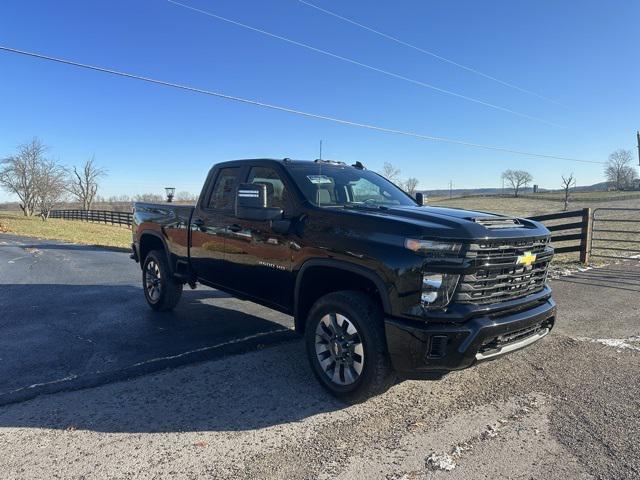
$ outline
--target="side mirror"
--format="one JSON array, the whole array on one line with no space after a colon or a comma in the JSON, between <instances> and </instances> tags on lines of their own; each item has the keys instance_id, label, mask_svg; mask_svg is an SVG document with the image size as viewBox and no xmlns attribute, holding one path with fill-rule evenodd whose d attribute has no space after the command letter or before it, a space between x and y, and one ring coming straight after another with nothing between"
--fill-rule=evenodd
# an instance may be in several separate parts
<instances>
[{"instance_id":1,"label":"side mirror","mask_svg":"<svg viewBox=\"0 0 640 480\"><path fill-rule=\"evenodd\" d=\"M418 205L422 206L425 204L425 200L426 200L422 192L417 192L415 195L416 203L417 201Z\"/></svg>"},{"instance_id":2,"label":"side mirror","mask_svg":"<svg viewBox=\"0 0 640 480\"><path fill-rule=\"evenodd\" d=\"M264 221L275 220L282 217L283 211L281 208L273 208L267 207L267 186L264 184L259 184L240 184L237 190L235 206L235 214L237 218L249 220Z\"/></svg>"}]
</instances>

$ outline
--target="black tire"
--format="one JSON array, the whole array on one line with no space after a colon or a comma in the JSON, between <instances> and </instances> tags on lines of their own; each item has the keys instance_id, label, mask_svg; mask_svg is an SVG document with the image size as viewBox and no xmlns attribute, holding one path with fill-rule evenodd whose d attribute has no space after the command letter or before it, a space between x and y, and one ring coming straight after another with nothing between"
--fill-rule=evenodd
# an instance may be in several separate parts
<instances>
[{"instance_id":1,"label":"black tire","mask_svg":"<svg viewBox=\"0 0 640 480\"><path fill-rule=\"evenodd\" d=\"M322 296L310 310L305 330L306 350L311 367L318 380L330 393L344 401L351 403L356 403L386 391L394 382L396 378L389 360L384 332L383 313L378 305L366 294L356 291L339 291ZM340 340L341 336L327 333L327 321L340 327L343 332L355 329L356 333L351 335L345 334L346 340ZM355 360L359 355L356 350L363 352L361 361ZM334 341L327 342L328 338L334 338ZM331 361L335 364L332 370ZM360 373L356 375L359 366Z\"/></svg>"},{"instance_id":2,"label":"black tire","mask_svg":"<svg viewBox=\"0 0 640 480\"><path fill-rule=\"evenodd\" d=\"M142 281L145 298L150 307L154 310L159 311L170 311L177 305L181 297L183 289L183 284L174 280L170 269L165 252L162 250L153 250L147 254L144 261L142 271ZM152 285L153 276L156 277Z\"/></svg>"}]
</instances>

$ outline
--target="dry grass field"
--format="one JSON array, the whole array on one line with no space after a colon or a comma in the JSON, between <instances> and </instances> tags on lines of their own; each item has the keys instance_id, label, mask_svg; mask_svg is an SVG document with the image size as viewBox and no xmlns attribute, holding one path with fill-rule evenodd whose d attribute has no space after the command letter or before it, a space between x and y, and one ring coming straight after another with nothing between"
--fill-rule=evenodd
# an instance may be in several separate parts
<instances>
[{"instance_id":1,"label":"dry grass field","mask_svg":"<svg viewBox=\"0 0 640 480\"><path fill-rule=\"evenodd\" d=\"M131 231L125 227L59 219L51 219L44 221L39 217L25 217L20 212L12 211L0 211L0 232L11 233L30 237L65 241L74 243L112 247L129 248L131 241Z\"/></svg>"},{"instance_id":2,"label":"dry grass field","mask_svg":"<svg viewBox=\"0 0 640 480\"><path fill-rule=\"evenodd\" d=\"M496 196L472 196L449 199L440 197L429 198L428 205L469 209L523 217L527 217L549 213L561 212L563 208L563 203L557 193L555 196L541 194L534 197L530 196L517 198ZM584 208L618 207L629 208L640 208L640 195L636 192L585 192L572 194L572 200L569 205L569 210L576 210Z\"/></svg>"}]
</instances>

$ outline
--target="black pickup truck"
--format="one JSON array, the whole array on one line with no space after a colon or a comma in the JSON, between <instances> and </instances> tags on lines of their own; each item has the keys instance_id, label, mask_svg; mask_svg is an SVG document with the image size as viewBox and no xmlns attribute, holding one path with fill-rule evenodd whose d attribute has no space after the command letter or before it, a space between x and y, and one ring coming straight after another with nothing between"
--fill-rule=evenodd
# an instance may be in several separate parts
<instances>
[{"instance_id":1,"label":"black pickup truck","mask_svg":"<svg viewBox=\"0 0 640 480\"><path fill-rule=\"evenodd\" d=\"M132 258L141 263L145 298L153 310L171 310L178 304L185 283L195 288L197 282L293 315L297 332L304 333L310 366L322 385L337 396L354 402L384 390L398 378L432 379L530 345L548 334L555 324L556 308L545 278L553 253L547 228L533 221L473 211L423 206L420 194L417 201L395 185L357 162L353 167L340 162L257 159L225 162L212 167L195 207L166 204L135 203Z\"/></svg>"}]
</instances>

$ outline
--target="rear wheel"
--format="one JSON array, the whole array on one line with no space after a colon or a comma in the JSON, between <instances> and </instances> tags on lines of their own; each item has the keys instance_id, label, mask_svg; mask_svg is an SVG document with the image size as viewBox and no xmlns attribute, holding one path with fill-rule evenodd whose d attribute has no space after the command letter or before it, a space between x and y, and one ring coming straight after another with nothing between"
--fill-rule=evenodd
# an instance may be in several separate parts
<instances>
[{"instance_id":1,"label":"rear wheel","mask_svg":"<svg viewBox=\"0 0 640 480\"><path fill-rule=\"evenodd\" d=\"M169 311L173 309L180 300L183 288L183 284L175 281L172 276L164 250L153 250L146 255L144 262L142 272L142 281L146 300L151 308L158 311Z\"/></svg>"},{"instance_id":2,"label":"rear wheel","mask_svg":"<svg viewBox=\"0 0 640 480\"><path fill-rule=\"evenodd\" d=\"M358 291L341 291L326 295L318 300L311 309L306 327L306 342L307 354L313 371L322 385L334 395L346 401L357 402L382 392L389 388L395 379L389 362L384 334L382 313L380 307L368 296Z\"/></svg>"}]
</instances>

